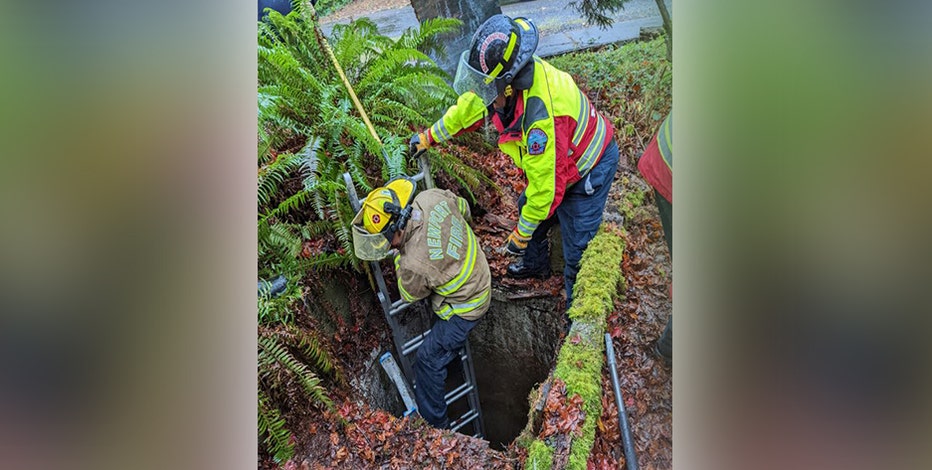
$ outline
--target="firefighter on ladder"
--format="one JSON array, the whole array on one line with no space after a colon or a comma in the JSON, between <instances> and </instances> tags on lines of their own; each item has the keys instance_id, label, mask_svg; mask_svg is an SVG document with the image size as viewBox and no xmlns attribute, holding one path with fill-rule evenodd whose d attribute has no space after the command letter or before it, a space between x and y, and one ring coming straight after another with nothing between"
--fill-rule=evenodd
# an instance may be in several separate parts
<instances>
[{"instance_id":1,"label":"firefighter on ladder","mask_svg":"<svg viewBox=\"0 0 932 470\"><path fill-rule=\"evenodd\" d=\"M527 19L495 15L484 22L473 36L470 48L462 53L453 86L459 95L457 101L433 126L411 137L410 145L415 152L420 152L437 143L444 142L461 133L480 129L485 119L490 118L500 134L498 145L527 176L528 185L518 202L520 214L515 227L505 241L502 250L523 257L508 267L507 274L514 278L547 277L550 271L547 236L550 227L559 222L562 235L565 266L564 272L567 306L571 303L573 289L583 251L597 232L609 190L616 172L619 154L611 123L595 109L570 76L534 55L539 39L537 28Z\"/></svg>"},{"instance_id":2,"label":"firefighter on ladder","mask_svg":"<svg viewBox=\"0 0 932 470\"><path fill-rule=\"evenodd\" d=\"M405 178L396 178L369 193L353 222L354 247L357 257L366 260L379 260L389 256L391 250L398 250L393 259L402 300L410 303L429 297L432 310L439 316L418 350L414 369L416 385L415 396L419 413L430 424L439 428L450 427L445 398L446 368L458 355L470 332L489 308L491 297L491 275L484 253L467 222L471 217L468 203L448 190L428 189L415 195L415 183Z\"/></svg>"}]
</instances>

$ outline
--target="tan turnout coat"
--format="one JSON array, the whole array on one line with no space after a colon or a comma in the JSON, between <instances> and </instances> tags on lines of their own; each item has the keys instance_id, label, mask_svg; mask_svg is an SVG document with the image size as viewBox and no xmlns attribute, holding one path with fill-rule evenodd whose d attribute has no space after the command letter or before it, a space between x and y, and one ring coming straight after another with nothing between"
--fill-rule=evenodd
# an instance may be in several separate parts
<instances>
[{"instance_id":1,"label":"tan turnout coat","mask_svg":"<svg viewBox=\"0 0 932 470\"><path fill-rule=\"evenodd\" d=\"M405 301L412 302L429 296L433 311L443 319L448 319L454 314L468 320L477 320L488 310L491 298L491 276L488 264L477 238L467 223L471 215L466 201L447 190L431 189L419 193L412 203L412 214L403 234L403 244L394 260L400 294Z\"/></svg>"}]
</instances>

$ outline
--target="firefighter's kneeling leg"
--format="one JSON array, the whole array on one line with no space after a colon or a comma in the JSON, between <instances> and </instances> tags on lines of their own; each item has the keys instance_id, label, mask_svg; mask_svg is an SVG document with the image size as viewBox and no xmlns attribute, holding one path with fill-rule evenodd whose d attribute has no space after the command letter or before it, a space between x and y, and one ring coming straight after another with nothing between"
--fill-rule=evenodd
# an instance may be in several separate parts
<instances>
[{"instance_id":1,"label":"firefighter's kneeling leg","mask_svg":"<svg viewBox=\"0 0 932 470\"><path fill-rule=\"evenodd\" d=\"M449 428L449 419L447 415L447 408L444 398L445 392L446 366L453 360L458 358L457 352L464 345L468 334L477 322L465 320L455 315L446 321L438 319L434 324L430 332L418 350L415 371L416 388L415 393L419 413L430 424L439 428Z\"/></svg>"}]
</instances>

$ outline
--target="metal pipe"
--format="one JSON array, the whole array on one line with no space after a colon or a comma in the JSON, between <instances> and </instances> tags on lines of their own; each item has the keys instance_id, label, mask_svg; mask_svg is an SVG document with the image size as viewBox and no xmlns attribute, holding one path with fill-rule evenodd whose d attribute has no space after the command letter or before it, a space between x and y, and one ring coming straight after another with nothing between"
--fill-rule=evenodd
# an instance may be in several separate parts
<instances>
[{"instance_id":1,"label":"metal pipe","mask_svg":"<svg viewBox=\"0 0 932 470\"><path fill-rule=\"evenodd\" d=\"M280 275L270 281L263 281L261 280L257 282L258 294L261 297L265 296L268 297L276 297L285 291L287 284L287 280L284 275Z\"/></svg>"},{"instance_id":2,"label":"metal pipe","mask_svg":"<svg viewBox=\"0 0 932 470\"><path fill-rule=\"evenodd\" d=\"M612 339L609 333L605 333L606 353L614 391L616 403L619 411L618 415L620 428L623 442L627 470L638 470L638 465L626 411L623 404L623 398L619 383Z\"/></svg>"}]
</instances>

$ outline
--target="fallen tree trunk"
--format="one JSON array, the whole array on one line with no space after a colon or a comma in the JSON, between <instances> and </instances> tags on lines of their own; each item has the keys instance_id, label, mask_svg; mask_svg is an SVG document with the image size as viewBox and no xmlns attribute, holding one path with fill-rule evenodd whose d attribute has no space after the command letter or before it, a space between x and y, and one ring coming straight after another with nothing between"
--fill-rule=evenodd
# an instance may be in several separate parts
<instances>
[{"instance_id":1,"label":"fallen tree trunk","mask_svg":"<svg viewBox=\"0 0 932 470\"><path fill-rule=\"evenodd\" d=\"M591 241L584 254L574 290L574 302L568 314L573 322L559 353L556 367L548 380L546 398L543 410L541 430L530 444L526 468L546 469L553 468L585 469L595 438L596 425L601 413L603 352L604 348L603 337L607 317L613 309L614 301L625 288L621 267L625 244L623 231L617 231L604 224L599 234Z\"/></svg>"}]
</instances>

